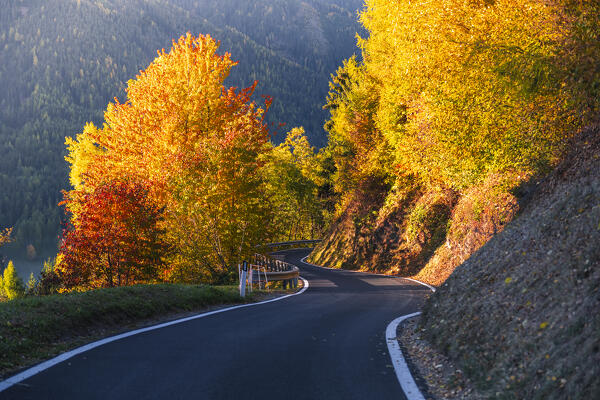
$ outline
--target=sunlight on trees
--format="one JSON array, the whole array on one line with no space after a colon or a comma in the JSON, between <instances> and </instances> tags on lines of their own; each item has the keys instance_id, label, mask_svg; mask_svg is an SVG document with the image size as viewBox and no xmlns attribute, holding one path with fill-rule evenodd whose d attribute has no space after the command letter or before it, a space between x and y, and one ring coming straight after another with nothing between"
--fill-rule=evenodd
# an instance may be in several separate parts
<instances>
[{"instance_id":1,"label":"sunlight on trees","mask_svg":"<svg viewBox=\"0 0 600 400\"><path fill-rule=\"evenodd\" d=\"M12 300L21 297L25 294L25 287L21 278L17 274L13 262L9 261L8 265L5 269L3 273L2 279L0 279L0 298L3 297L7 298L8 300Z\"/></svg>"},{"instance_id":2,"label":"sunlight on trees","mask_svg":"<svg viewBox=\"0 0 600 400\"><path fill-rule=\"evenodd\" d=\"M596 1L547 0L392 0L367 0L359 19L369 33L357 41L362 56L348 58L331 77L326 107L331 115L325 126L329 134L329 144L322 152L334 210L331 228L311 256L314 263L337 267L358 268L410 275L421 270L430 282L441 283L462 262L505 226L518 213L521 184L543 175L558 162L571 141L583 128L597 122L599 107L600 4Z\"/></svg>"},{"instance_id":3,"label":"sunlight on trees","mask_svg":"<svg viewBox=\"0 0 600 400\"><path fill-rule=\"evenodd\" d=\"M565 1L514 0L482 1L431 0L407 1L368 0L360 19L370 35L358 41L364 60L361 64L354 58L348 59L332 78L327 106L332 114L326 126L330 134L330 147L338 168L333 179L337 193L346 193L365 177L379 174L392 181L410 174L422 185L448 187L459 191L483 181L489 174L517 171L524 177L543 170L556 161L569 137L593 118L598 109L597 89L600 75L587 49L597 49L598 17L598 5ZM585 74L589 87L583 87L581 73Z\"/></svg>"},{"instance_id":4,"label":"sunlight on trees","mask_svg":"<svg viewBox=\"0 0 600 400\"><path fill-rule=\"evenodd\" d=\"M122 181L111 181L96 187L92 193L70 192L65 201L67 212L74 205L78 211L77 217L65 230L60 250L62 257L57 270L65 288L76 288L80 289L128 285L156 280L162 271L169 248L163 237L164 231L158 226L162 221L163 209L156 205L148 195L148 189L141 184Z\"/></svg>"},{"instance_id":5,"label":"sunlight on trees","mask_svg":"<svg viewBox=\"0 0 600 400\"><path fill-rule=\"evenodd\" d=\"M169 53L163 49L149 67L128 83L126 103L110 103L105 113L105 125L100 129L89 123L76 139L66 141L69 153L66 159L71 165L71 179L74 189L67 194L66 200L73 228L65 238L77 237L80 233L82 209L98 189L124 179L137 184L143 182L150 199L164 211L164 220L155 222L164 232L164 240L175 250L159 277L171 281L227 281L241 258L253 252L253 246L267 237L272 227L272 210L259 171L263 163L259 158L270 150L264 115L270 104L268 98L263 109L250 100L256 85L240 90L224 87L223 82L235 64L228 54L217 55L219 44L209 36L194 37L189 34L175 41ZM108 254L103 250L101 270L107 285L124 283L115 282L115 273L106 274L114 269L108 261ZM64 260L59 265L68 265L69 274L81 267L81 260L67 256L76 253L63 245ZM134 237L119 239L114 235L105 247L112 248L118 243L121 250L133 245ZM131 268L131 261L123 261L121 268ZM87 212L92 216L98 213L88 207ZM75 286L79 277L71 274ZM92 246L89 255L97 253Z\"/></svg>"},{"instance_id":6,"label":"sunlight on trees","mask_svg":"<svg viewBox=\"0 0 600 400\"><path fill-rule=\"evenodd\" d=\"M2 231L0 231L0 248L3 244L4 245L11 242L12 240L11 238L12 228L7 228Z\"/></svg>"},{"instance_id":7,"label":"sunlight on trees","mask_svg":"<svg viewBox=\"0 0 600 400\"><path fill-rule=\"evenodd\" d=\"M307 139L303 128L294 128L287 134L286 139L281 145L275 147L263 157L264 163L262 170L267 196L273 208L273 222L272 241L281 241L303 239L311 239L321 235L323 224L322 206L318 197L318 186L319 178L316 174L318 167L317 155Z\"/></svg>"}]
</instances>

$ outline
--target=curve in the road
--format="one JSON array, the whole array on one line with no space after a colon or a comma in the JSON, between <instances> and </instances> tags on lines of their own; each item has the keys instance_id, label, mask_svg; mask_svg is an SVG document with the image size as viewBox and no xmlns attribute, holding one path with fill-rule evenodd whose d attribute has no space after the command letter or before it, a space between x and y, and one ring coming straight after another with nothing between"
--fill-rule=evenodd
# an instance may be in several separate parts
<instances>
[{"instance_id":1,"label":"curve in the road","mask_svg":"<svg viewBox=\"0 0 600 400\"><path fill-rule=\"evenodd\" d=\"M369 272L358 271L348 270L344 270L353 273L368 275L371 275L387 277L406 280L414 282L429 288L433 293L437 290L432 286L426 283L412 278L404 277L399 277L388 275ZM311 255L309 254L302 258L301 261L306 264L316 267L331 270L342 270L338 268L333 268L321 266L307 262L306 259Z\"/></svg>"},{"instance_id":2,"label":"curve in the road","mask_svg":"<svg viewBox=\"0 0 600 400\"><path fill-rule=\"evenodd\" d=\"M404 393L408 400L424 400L425 398L419 389L417 385L399 345L397 335L398 326L404 321L410 318L418 316L422 312L417 312L400 316L389 323L386 328L386 341L391 360L395 370L398 381L401 386ZM435 292L435 288L428 284L411 278L397 277L400 279L408 280L422 285L428 287L431 291ZM319 266L305 261L309 254L301 260L301 261L313 266L333 270L333 268ZM351 271L349 272L364 273L359 271ZM386 275L374 274L384 276Z\"/></svg>"},{"instance_id":3,"label":"curve in the road","mask_svg":"<svg viewBox=\"0 0 600 400\"><path fill-rule=\"evenodd\" d=\"M279 253L285 255L285 261L297 265L311 287L304 294L266 303L258 307L239 307L228 312L215 313L206 318L198 318L129 336L83 352L25 379L0 393L0 399L171 399L287 399L291 400L338 399L406 399L389 358L385 335L381 328L401 314L410 314L419 310L429 289L410 281L389 277L318 268L302 262L309 250L289 250Z\"/></svg>"},{"instance_id":4,"label":"curve in the road","mask_svg":"<svg viewBox=\"0 0 600 400\"><path fill-rule=\"evenodd\" d=\"M303 282L303 287L297 292L258 302L238 305L198 314L183 318L130 331L93 342L61 354L55 357L23 371L3 381L0 381L0 392L1 392L37 374L71 358L77 355L88 351L105 344L126 338L135 335L154 330L163 328L216 314L247 307L270 303L276 301L282 300L286 298L304 293L309 287L308 281L301 277L300 278Z\"/></svg>"}]
</instances>

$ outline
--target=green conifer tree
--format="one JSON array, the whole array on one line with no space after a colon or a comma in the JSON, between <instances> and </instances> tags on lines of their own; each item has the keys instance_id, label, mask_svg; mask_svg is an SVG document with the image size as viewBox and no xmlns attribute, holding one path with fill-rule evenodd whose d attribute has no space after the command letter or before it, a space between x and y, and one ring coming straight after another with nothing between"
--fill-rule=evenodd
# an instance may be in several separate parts
<instances>
[{"instance_id":1,"label":"green conifer tree","mask_svg":"<svg viewBox=\"0 0 600 400\"><path fill-rule=\"evenodd\" d=\"M33 273L32 271L26 286L28 295L29 294L33 294L37 286L38 282Z\"/></svg>"},{"instance_id":2,"label":"green conifer tree","mask_svg":"<svg viewBox=\"0 0 600 400\"><path fill-rule=\"evenodd\" d=\"M17 274L13 262L9 261L7 268L4 270L3 279L3 286L4 296L11 300L23 296L25 292L25 287L21 278Z\"/></svg>"}]
</instances>

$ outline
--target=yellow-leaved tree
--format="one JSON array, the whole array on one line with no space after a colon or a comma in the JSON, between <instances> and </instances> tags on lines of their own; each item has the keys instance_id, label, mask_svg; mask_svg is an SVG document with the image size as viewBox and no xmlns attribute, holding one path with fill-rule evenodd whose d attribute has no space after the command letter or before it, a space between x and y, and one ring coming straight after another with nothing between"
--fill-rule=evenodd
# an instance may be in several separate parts
<instances>
[{"instance_id":1,"label":"yellow-leaved tree","mask_svg":"<svg viewBox=\"0 0 600 400\"><path fill-rule=\"evenodd\" d=\"M410 273L406 266L419 267L438 248L448 266L474 251L494 233L501 229L516 212L517 202L512 192L521 182L546 171L557 162L566 145L576 133L600 115L600 2L591 0L367 0L359 18L369 34L357 41L363 57L348 58L332 77L327 105L331 116L325 127L331 136L323 160L334 164L329 179L335 192L336 210L332 231L319 246L312 261L340 265L379 268L386 263ZM446 243L471 243L463 253L446 251L439 247L447 237ZM480 219L481 210L461 219L460 213L466 203L476 210L485 204L484 218ZM478 229L484 219L491 230ZM388 254L394 257L381 262Z\"/></svg>"},{"instance_id":2,"label":"yellow-leaved tree","mask_svg":"<svg viewBox=\"0 0 600 400\"><path fill-rule=\"evenodd\" d=\"M263 119L270 100L263 109L250 100L256 83L246 89L227 88L222 84L235 64L228 54L218 55L219 44L208 35L195 37L189 33L173 43L170 51L162 50L148 68L127 84L127 101L110 103L104 115L106 121L101 129L89 123L75 140L67 140L73 190L67 195L68 207L72 213L71 222L77 230L77 203L97 187L119 181L139 182L149 189L149 196L164 209L164 228L167 241L177 250L161 274L162 279L181 281L217 281L229 278L241 258L251 253L254 245L261 242L270 229L270 205L264 198L264 191L259 172L261 165L258 157L269 150L267 129Z\"/></svg>"},{"instance_id":3,"label":"yellow-leaved tree","mask_svg":"<svg viewBox=\"0 0 600 400\"><path fill-rule=\"evenodd\" d=\"M322 204L319 199L319 187L321 183L317 174L318 165L316 152L306 138L304 129L300 127L292 129L287 135L285 141L263 157L264 163L262 173L269 201L273 208L272 235L272 241L280 241L304 239L313 239L320 236L323 226Z\"/></svg>"},{"instance_id":4,"label":"yellow-leaved tree","mask_svg":"<svg viewBox=\"0 0 600 400\"><path fill-rule=\"evenodd\" d=\"M552 162L565 141L566 132L573 132L585 122L593 106L581 113L582 91L576 88L574 48L591 39L597 31L597 18L590 14L591 3L586 6L567 1L517 0L436 0L367 0L361 21L371 34L358 42L363 52L365 75L377 83L378 103L374 118L376 127L393 147L397 164L404 170L416 173L427 183L447 185L459 190L482 180L490 173L512 170L531 172ZM593 70L588 61L579 57L582 69L589 73Z\"/></svg>"}]
</instances>

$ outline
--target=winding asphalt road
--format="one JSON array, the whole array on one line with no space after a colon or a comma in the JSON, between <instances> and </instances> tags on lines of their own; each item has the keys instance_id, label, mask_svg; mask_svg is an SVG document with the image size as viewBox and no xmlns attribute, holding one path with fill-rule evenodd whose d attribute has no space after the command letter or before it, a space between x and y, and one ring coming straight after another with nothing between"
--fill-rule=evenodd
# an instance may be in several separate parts
<instances>
[{"instance_id":1,"label":"winding asphalt road","mask_svg":"<svg viewBox=\"0 0 600 400\"><path fill-rule=\"evenodd\" d=\"M309 281L310 287L305 293L270 303L238 309L135 335L93 349L54 366L0 393L0 399L304 399L404 399L387 351L385 329L389 322L398 316L418 311L429 290L424 286L402 279L318 268L299 261L310 251L300 249L282 252L287 261L300 267L302 276Z\"/></svg>"}]
</instances>

